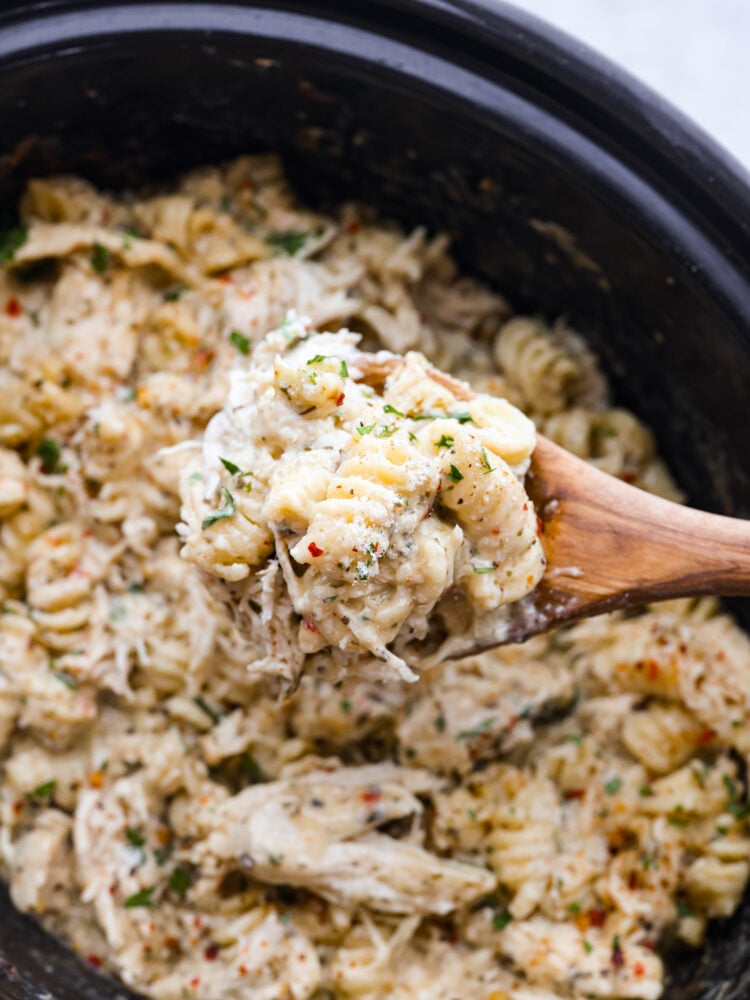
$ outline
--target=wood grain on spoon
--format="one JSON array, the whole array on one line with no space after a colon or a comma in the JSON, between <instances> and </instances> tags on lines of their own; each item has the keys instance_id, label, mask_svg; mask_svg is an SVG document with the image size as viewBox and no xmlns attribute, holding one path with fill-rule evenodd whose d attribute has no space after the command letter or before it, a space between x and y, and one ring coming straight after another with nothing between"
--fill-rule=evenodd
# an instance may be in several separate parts
<instances>
[{"instance_id":1,"label":"wood grain on spoon","mask_svg":"<svg viewBox=\"0 0 750 1000\"><path fill-rule=\"evenodd\" d=\"M539 435L525 486L542 521L542 542L548 564L539 586L522 602L523 612L514 617L504 641L519 641L560 624L600 613L677 597L709 595L750 597L750 522L698 511L647 493L603 472ZM459 397L469 401L474 395L467 385L433 368L429 376ZM374 356L366 377L385 378L399 362Z\"/></svg>"}]
</instances>

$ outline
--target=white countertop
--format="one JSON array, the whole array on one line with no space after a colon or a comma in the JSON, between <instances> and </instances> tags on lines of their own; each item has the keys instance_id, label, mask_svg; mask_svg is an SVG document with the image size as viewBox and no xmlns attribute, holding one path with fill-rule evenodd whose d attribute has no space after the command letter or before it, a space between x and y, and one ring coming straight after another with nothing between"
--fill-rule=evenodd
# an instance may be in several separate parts
<instances>
[{"instance_id":1,"label":"white countertop","mask_svg":"<svg viewBox=\"0 0 750 1000\"><path fill-rule=\"evenodd\" d=\"M701 126L750 170L750 0L512 0L516 5L554 24L604 54L664 96Z\"/></svg>"}]
</instances>

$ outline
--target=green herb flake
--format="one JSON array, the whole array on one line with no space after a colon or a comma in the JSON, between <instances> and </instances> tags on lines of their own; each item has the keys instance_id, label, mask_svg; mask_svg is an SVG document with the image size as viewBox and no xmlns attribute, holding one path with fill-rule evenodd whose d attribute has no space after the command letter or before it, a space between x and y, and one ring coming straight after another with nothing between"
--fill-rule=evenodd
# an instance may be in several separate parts
<instances>
[{"instance_id":1,"label":"green herb flake","mask_svg":"<svg viewBox=\"0 0 750 1000\"><path fill-rule=\"evenodd\" d=\"M349 372L348 367L346 361L342 360L340 365L339 374L343 379L349 377Z\"/></svg>"},{"instance_id":2,"label":"green herb flake","mask_svg":"<svg viewBox=\"0 0 750 1000\"><path fill-rule=\"evenodd\" d=\"M467 814L470 820L475 822L478 818L478 814L474 808L467 809Z\"/></svg>"},{"instance_id":3,"label":"green herb flake","mask_svg":"<svg viewBox=\"0 0 750 1000\"><path fill-rule=\"evenodd\" d=\"M453 483L457 483L463 480L464 478L463 474L460 471L454 464L451 464L449 470L449 477Z\"/></svg>"},{"instance_id":4,"label":"green herb flake","mask_svg":"<svg viewBox=\"0 0 750 1000\"><path fill-rule=\"evenodd\" d=\"M418 440L416 435L410 430L407 431L410 440L415 442Z\"/></svg>"},{"instance_id":5,"label":"green herb flake","mask_svg":"<svg viewBox=\"0 0 750 1000\"><path fill-rule=\"evenodd\" d=\"M250 339L237 330L232 330L229 335L229 340L241 354L247 356L250 351Z\"/></svg>"},{"instance_id":6,"label":"green herb flake","mask_svg":"<svg viewBox=\"0 0 750 1000\"><path fill-rule=\"evenodd\" d=\"M36 454L41 460L42 470L45 474L50 474L54 473L58 466L61 455L61 446L55 439L49 438L44 438L37 447Z\"/></svg>"},{"instance_id":7,"label":"green herb flake","mask_svg":"<svg viewBox=\"0 0 750 1000\"><path fill-rule=\"evenodd\" d=\"M56 780L53 779L36 787L27 797L39 799L48 799L53 797L56 790Z\"/></svg>"},{"instance_id":8,"label":"green herb flake","mask_svg":"<svg viewBox=\"0 0 750 1000\"><path fill-rule=\"evenodd\" d=\"M384 413L391 414L395 415L399 417L403 417L406 415L397 409L390 403L386 403L383 407Z\"/></svg>"},{"instance_id":9,"label":"green herb flake","mask_svg":"<svg viewBox=\"0 0 750 1000\"><path fill-rule=\"evenodd\" d=\"M218 724L222 718L221 712L211 706L201 695L193 697L193 700L197 707L201 709L212 721L214 724Z\"/></svg>"},{"instance_id":10,"label":"green herb flake","mask_svg":"<svg viewBox=\"0 0 750 1000\"><path fill-rule=\"evenodd\" d=\"M584 951L587 954L591 954L593 950L593 947L590 942L585 939L584 938L582 942Z\"/></svg>"},{"instance_id":11,"label":"green herb flake","mask_svg":"<svg viewBox=\"0 0 750 1000\"><path fill-rule=\"evenodd\" d=\"M494 571L497 567L493 564L486 566L473 566L473 572L478 575L482 575L487 574Z\"/></svg>"},{"instance_id":12,"label":"green herb flake","mask_svg":"<svg viewBox=\"0 0 750 1000\"><path fill-rule=\"evenodd\" d=\"M78 689L78 682L76 678L64 671L50 666L50 673L61 683L70 690L74 691Z\"/></svg>"},{"instance_id":13,"label":"green herb flake","mask_svg":"<svg viewBox=\"0 0 750 1000\"><path fill-rule=\"evenodd\" d=\"M111 252L105 247L99 243L95 243L92 250L91 257L91 264L93 268L97 273L102 274L107 270L111 262Z\"/></svg>"},{"instance_id":14,"label":"green herb flake","mask_svg":"<svg viewBox=\"0 0 750 1000\"><path fill-rule=\"evenodd\" d=\"M619 776L615 776L605 783L604 788L606 794L613 795L620 791L622 784L622 780Z\"/></svg>"},{"instance_id":15,"label":"green herb flake","mask_svg":"<svg viewBox=\"0 0 750 1000\"><path fill-rule=\"evenodd\" d=\"M190 872L184 867L179 865L173 869L168 881L169 888L183 898L191 886L193 881Z\"/></svg>"},{"instance_id":16,"label":"green herb flake","mask_svg":"<svg viewBox=\"0 0 750 1000\"><path fill-rule=\"evenodd\" d=\"M303 248L309 236L306 232L290 230L270 233L265 240L266 244L292 257L296 256Z\"/></svg>"},{"instance_id":17,"label":"green herb flake","mask_svg":"<svg viewBox=\"0 0 750 1000\"><path fill-rule=\"evenodd\" d=\"M482 463L486 470L485 474L488 474L496 470L491 465L485 449L483 447L481 450L481 459Z\"/></svg>"},{"instance_id":18,"label":"green herb flake","mask_svg":"<svg viewBox=\"0 0 750 1000\"><path fill-rule=\"evenodd\" d=\"M504 930L512 921L512 916L506 908L506 910L494 912L492 919L492 925L493 929L500 931Z\"/></svg>"},{"instance_id":19,"label":"green herb flake","mask_svg":"<svg viewBox=\"0 0 750 1000\"><path fill-rule=\"evenodd\" d=\"M129 585L127 589L129 594L143 594L145 589L143 583L138 582L134 582Z\"/></svg>"},{"instance_id":20,"label":"green herb flake","mask_svg":"<svg viewBox=\"0 0 750 1000\"><path fill-rule=\"evenodd\" d=\"M722 778L723 783L729 797L733 799L737 797L737 788L736 784L732 778L728 775L724 775Z\"/></svg>"},{"instance_id":21,"label":"green herb flake","mask_svg":"<svg viewBox=\"0 0 750 1000\"><path fill-rule=\"evenodd\" d=\"M266 775L258 761L249 753L243 752L239 759L239 766L242 771L249 779L253 783L259 783L266 780Z\"/></svg>"},{"instance_id":22,"label":"green herb flake","mask_svg":"<svg viewBox=\"0 0 750 1000\"><path fill-rule=\"evenodd\" d=\"M642 797L650 797L654 795L654 792L650 784L642 784L639 789L639 795Z\"/></svg>"},{"instance_id":23,"label":"green herb flake","mask_svg":"<svg viewBox=\"0 0 750 1000\"><path fill-rule=\"evenodd\" d=\"M240 468L235 464L228 460L220 457L220 462L228 472L232 475L238 476L242 475Z\"/></svg>"},{"instance_id":24,"label":"green herb flake","mask_svg":"<svg viewBox=\"0 0 750 1000\"><path fill-rule=\"evenodd\" d=\"M473 419L468 411L448 415L453 419L457 420L459 424L463 424L469 422L473 422Z\"/></svg>"},{"instance_id":25,"label":"green herb flake","mask_svg":"<svg viewBox=\"0 0 750 1000\"><path fill-rule=\"evenodd\" d=\"M236 512L236 503L233 496L226 487L222 486L220 490L224 502L221 506L204 517L201 523L202 530L207 529L217 522L224 519L228 519L234 516Z\"/></svg>"},{"instance_id":26,"label":"green herb flake","mask_svg":"<svg viewBox=\"0 0 750 1000\"><path fill-rule=\"evenodd\" d=\"M476 738L480 736L488 730L493 727L495 720L491 717L485 719L476 727L472 729L460 731L455 738L458 740L468 740Z\"/></svg>"},{"instance_id":27,"label":"green herb flake","mask_svg":"<svg viewBox=\"0 0 750 1000\"><path fill-rule=\"evenodd\" d=\"M574 901L569 903L567 909L569 913L574 914L581 914L581 905L579 901Z\"/></svg>"},{"instance_id":28,"label":"green herb flake","mask_svg":"<svg viewBox=\"0 0 750 1000\"><path fill-rule=\"evenodd\" d=\"M319 363L325 361L329 356L320 354L316 354L315 356L309 359L306 363L306 365L311 365Z\"/></svg>"},{"instance_id":29,"label":"green herb flake","mask_svg":"<svg viewBox=\"0 0 750 1000\"><path fill-rule=\"evenodd\" d=\"M275 854L271 853L269 856L269 860L272 865L276 867L280 866L282 864L284 855L282 854Z\"/></svg>"},{"instance_id":30,"label":"green herb flake","mask_svg":"<svg viewBox=\"0 0 750 1000\"><path fill-rule=\"evenodd\" d=\"M139 848L144 846L145 838L141 828L135 827L127 827L124 832L125 838L130 845Z\"/></svg>"},{"instance_id":31,"label":"green herb flake","mask_svg":"<svg viewBox=\"0 0 750 1000\"><path fill-rule=\"evenodd\" d=\"M151 886L143 889L127 898L123 904L125 909L142 908L152 908L154 904L152 897L156 887Z\"/></svg>"},{"instance_id":32,"label":"green herb flake","mask_svg":"<svg viewBox=\"0 0 750 1000\"><path fill-rule=\"evenodd\" d=\"M734 801L735 802L729 802L726 807L727 811L737 820L742 820L747 818L750 814L750 804L738 802Z\"/></svg>"},{"instance_id":33,"label":"green herb flake","mask_svg":"<svg viewBox=\"0 0 750 1000\"><path fill-rule=\"evenodd\" d=\"M579 747L583 742L585 738L583 734L571 734L566 737L567 742L569 742Z\"/></svg>"},{"instance_id":34,"label":"green herb flake","mask_svg":"<svg viewBox=\"0 0 750 1000\"><path fill-rule=\"evenodd\" d=\"M184 287L179 285L168 287L163 293L163 298L165 302L174 302L179 300L184 291Z\"/></svg>"},{"instance_id":35,"label":"green herb flake","mask_svg":"<svg viewBox=\"0 0 750 1000\"><path fill-rule=\"evenodd\" d=\"M454 446L454 437L447 435L442 435L440 439L434 443L436 448L450 448Z\"/></svg>"},{"instance_id":36,"label":"green herb flake","mask_svg":"<svg viewBox=\"0 0 750 1000\"><path fill-rule=\"evenodd\" d=\"M446 720L444 715L441 711L435 718L434 723L435 729L439 732L445 732L446 728Z\"/></svg>"},{"instance_id":37,"label":"green herb flake","mask_svg":"<svg viewBox=\"0 0 750 1000\"><path fill-rule=\"evenodd\" d=\"M374 423L370 425L364 425L357 428L357 431L360 436L364 436L370 434L377 425Z\"/></svg>"},{"instance_id":38,"label":"green herb flake","mask_svg":"<svg viewBox=\"0 0 750 1000\"><path fill-rule=\"evenodd\" d=\"M14 259L17 252L26 242L28 237L28 233L26 228L19 225L6 230L0 233L0 264L6 264L10 262Z\"/></svg>"},{"instance_id":39,"label":"green herb flake","mask_svg":"<svg viewBox=\"0 0 750 1000\"><path fill-rule=\"evenodd\" d=\"M173 846L169 844L155 849L153 853L156 861L159 866L163 866L172 854L173 850Z\"/></svg>"},{"instance_id":40,"label":"green herb flake","mask_svg":"<svg viewBox=\"0 0 750 1000\"><path fill-rule=\"evenodd\" d=\"M687 902L679 898L676 902L676 908L677 912L680 917L689 917L694 916L695 911L692 908Z\"/></svg>"},{"instance_id":41,"label":"green herb flake","mask_svg":"<svg viewBox=\"0 0 750 1000\"><path fill-rule=\"evenodd\" d=\"M347 713L351 712L352 704L350 700L346 699L340 699L339 706L342 712Z\"/></svg>"}]
</instances>

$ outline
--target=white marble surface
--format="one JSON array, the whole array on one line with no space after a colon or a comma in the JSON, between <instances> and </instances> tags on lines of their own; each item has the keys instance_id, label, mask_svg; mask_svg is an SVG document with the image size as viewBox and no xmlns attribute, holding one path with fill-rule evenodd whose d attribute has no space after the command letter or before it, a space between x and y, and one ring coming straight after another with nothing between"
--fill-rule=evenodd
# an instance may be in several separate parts
<instances>
[{"instance_id":1,"label":"white marble surface","mask_svg":"<svg viewBox=\"0 0 750 1000\"><path fill-rule=\"evenodd\" d=\"M750 0L513 0L515 5L549 21L578 38L619 64L663 95L700 125L750 169Z\"/></svg>"}]
</instances>

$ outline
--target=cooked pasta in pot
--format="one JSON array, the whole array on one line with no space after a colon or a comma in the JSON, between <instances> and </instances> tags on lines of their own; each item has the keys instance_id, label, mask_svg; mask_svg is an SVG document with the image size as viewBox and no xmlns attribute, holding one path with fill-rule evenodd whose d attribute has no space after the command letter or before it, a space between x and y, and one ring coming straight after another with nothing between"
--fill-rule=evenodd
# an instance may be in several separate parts
<instances>
[{"instance_id":1,"label":"cooked pasta in pot","mask_svg":"<svg viewBox=\"0 0 750 1000\"><path fill-rule=\"evenodd\" d=\"M329 668L350 639L344 621L300 645L305 613L291 578L330 582L308 546L342 545L344 524L327 491L358 469L356 453L322 469L320 456L269 483L224 449L229 388L253 372L305 397L299 374L314 357L318 383L348 378L311 336L309 357L274 347L273 332L302 320L340 343L358 333L363 350L416 351L488 394L526 412L542 432L614 475L673 498L678 494L640 421L611 404L596 359L568 326L513 316L503 299L457 272L442 237L403 233L354 205L325 217L296 205L276 158L251 157L186 176L170 194L109 196L72 177L31 181L20 206L22 225L0 240L0 585L4 594L0 624L0 859L14 903L70 942L83 961L117 975L138 992L165 1000L329 1000L658 998L664 985L659 942L674 933L699 946L708 920L732 913L746 886L750 862L744 766L750 749L750 640L710 600L670 602L633 616L611 615L461 661L436 664L411 684L400 675ZM410 621L421 594L443 594L439 569L451 542L416 555L399 591L394 559L389 626ZM401 417L403 429L381 438L355 433L368 453L403 446L408 461L443 462L432 434ZM270 504L258 527L256 561L224 531L241 502ZM246 601L251 628L239 627L207 571L220 567L230 589L254 576ZM482 443L519 478L530 447L515 453ZM367 598L346 575L338 589L365 616ZM447 423L456 412L446 406L437 435L475 447ZM387 405L413 416L404 385ZM359 634L362 656L382 653L381 644Z\"/></svg>"}]
</instances>

